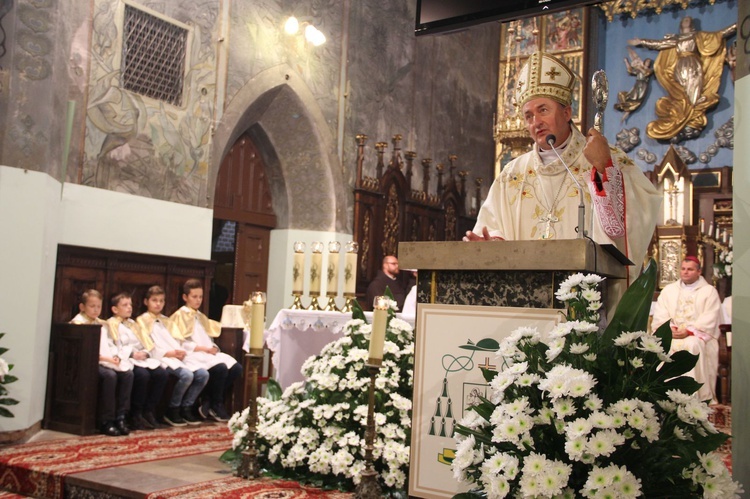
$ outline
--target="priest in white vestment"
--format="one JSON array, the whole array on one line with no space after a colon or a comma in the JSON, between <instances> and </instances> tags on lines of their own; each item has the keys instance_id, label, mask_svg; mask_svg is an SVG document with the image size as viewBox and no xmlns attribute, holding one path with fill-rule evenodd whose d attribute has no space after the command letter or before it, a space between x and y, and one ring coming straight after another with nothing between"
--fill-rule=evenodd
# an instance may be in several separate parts
<instances>
[{"instance_id":1,"label":"priest in white vestment","mask_svg":"<svg viewBox=\"0 0 750 499\"><path fill-rule=\"evenodd\" d=\"M572 94L576 76L562 61L546 53L536 51L520 71L516 99L534 144L533 149L508 163L494 182L480 211L473 231L467 232L464 241L501 240L571 239L577 237L578 226L579 185L584 188L585 228L590 238L601 244L613 244L636 264L630 268L629 279L633 280L638 275L655 227L662 198L640 169L620 149L610 146L605 137L592 128L585 137L572 123ZM550 140L570 170L569 174L550 144Z\"/></svg>"},{"instance_id":2,"label":"priest in white vestment","mask_svg":"<svg viewBox=\"0 0 750 499\"><path fill-rule=\"evenodd\" d=\"M652 322L654 330L669 320L672 331L672 342L670 353L683 350L699 356L696 367L685 375L694 377L696 381L703 384L697 394L700 400L709 400L716 404L716 385L718 366L718 344L721 301L717 290L702 277L700 262L696 257L689 256L681 263L680 280L666 286L661 292L657 301Z\"/></svg>"}]
</instances>

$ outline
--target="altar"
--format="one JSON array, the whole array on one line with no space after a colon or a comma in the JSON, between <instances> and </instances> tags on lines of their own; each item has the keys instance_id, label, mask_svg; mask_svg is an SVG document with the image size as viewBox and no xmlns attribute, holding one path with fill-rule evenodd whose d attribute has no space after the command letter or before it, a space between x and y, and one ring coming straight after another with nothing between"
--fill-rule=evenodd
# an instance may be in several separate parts
<instances>
[{"instance_id":1,"label":"altar","mask_svg":"<svg viewBox=\"0 0 750 499\"><path fill-rule=\"evenodd\" d=\"M273 353L271 359L276 372L275 377L283 389L295 382L305 380L300 370L304 362L311 356L319 354L324 346L340 338L343 333L344 326L351 318L351 313L289 309L281 309L266 330L264 336L267 348ZM396 316L414 326L415 317L398 314ZM372 321L372 312L364 312L368 322Z\"/></svg>"}]
</instances>

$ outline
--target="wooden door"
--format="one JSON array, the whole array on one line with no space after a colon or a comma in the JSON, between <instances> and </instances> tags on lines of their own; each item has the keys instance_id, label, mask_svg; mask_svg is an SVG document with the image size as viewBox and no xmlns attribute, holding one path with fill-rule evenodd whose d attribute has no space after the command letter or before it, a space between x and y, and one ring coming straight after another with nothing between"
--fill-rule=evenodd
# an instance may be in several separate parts
<instances>
[{"instance_id":1,"label":"wooden door","mask_svg":"<svg viewBox=\"0 0 750 499\"><path fill-rule=\"evenodd\" d=\"M224 227L228 221L233 223L234 249L233 255L216 251L217 245L213 245L212 260L217 261L216 284L229 290L228 303L240 304L248 298L250 292L257 290L266 291L268 279L268 270L270 230L277 226L264 162L261 155L248 133L244 133L234 144L222 161L216 187L214 210L214 226L220 229ZM217 237L222 230L217 230Z\"/></svg>"},{"instance_id":2,"label":"wooden door","mask_svg":"<svg viewBox=\"0 0 750 499\"><path fill-rule=\"evenodd\" d=\"M252 291L267 291L268 271L270 230L265 228L245 223L239 223L237 229L235 279L235 295L237 304L247 299Z\"/></svg>"}]
</instances>

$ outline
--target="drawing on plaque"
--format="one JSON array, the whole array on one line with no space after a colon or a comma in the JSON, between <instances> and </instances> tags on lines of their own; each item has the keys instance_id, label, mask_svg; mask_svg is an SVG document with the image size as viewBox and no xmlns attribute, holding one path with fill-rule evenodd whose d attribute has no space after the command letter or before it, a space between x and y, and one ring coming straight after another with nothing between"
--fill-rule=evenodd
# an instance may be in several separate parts
<instances>
[{"instance_id":1,"label":"drawing on plaque","mask_svg":"<svg viewBox=\"0 0 750 499\"><path fill-rule=\"evenodd\" d=\"M480 398L487 398L488 385L484 380L481 369L497 370L497 366L490 361L499 347L497 340L490 338L484 338L476 343L469 339L465 345L458 346L464 350L468 350L468 354L455 355L448 353L442 356L442 365L444 372L440 393L435 402L435 409L431 418L428 435L433 436L452 438L456 421L461 419L466 411L472 406L480 403ZM463 371L468 372L476 371L477 376L470 381L463 381L462 387L453 387L454 393L460 392L460 406L455 408L449 379L449 375ZM450 464L455 454L455 450L446 448L438 457L438 461L445 464Z\"/></svg>"}]
</instances>

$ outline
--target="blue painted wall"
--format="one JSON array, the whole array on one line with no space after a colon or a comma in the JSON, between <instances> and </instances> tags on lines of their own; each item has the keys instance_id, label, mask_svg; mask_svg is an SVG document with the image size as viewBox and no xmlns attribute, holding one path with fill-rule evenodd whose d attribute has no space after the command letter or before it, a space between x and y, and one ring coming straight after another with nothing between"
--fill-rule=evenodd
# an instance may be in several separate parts
<instances>
[{"instance_id":1,"label":"blue painted wall","mask_svg":"<svg viewBox=\"0 0 750 499\"><path fill-rule=\"evenodd\" d=\"M607 34L598 40L601 50L598 68L603 68L607 73L609 81L609 100L605 114L604 133L611 143L615 141L617 133L624 128L640 128L641 143L628 154L645 171L651 171L655 166L639 158L637 152L643 148L656 156L656 164L661 162L670 145L650 138L646 134L646 125L655 119L655 104L658 98L667 95L653 74L645 101L639 109L629 115L625 122L621 122L622 113L614 109L618 92L630 90L636 78L628 74L623 59L628 56L627 41L632 38L661 39L664 35L678 32L680 20L686 16L693 16L698 31L717 31L737 22L737 0L719 1L715 4L665 12L660 15L641 16L635 19L617 19L608 23L599 9L602 32ZM708 124L698 138L678 143L699 156L717 141L714 132L732 118L734 111L734 83L728 66L725 64L719 93L722 97L717 106L707 112ZM708 167L732 166L733 162L733 150L719 147L718 153L705 164L698 161L687 166L692 170ZM650 58L655 61L658 51L640 47L633 47L642 59ZM728 41L727 47L735 40L732 36Z\"/></svg>"}]
</instances>

